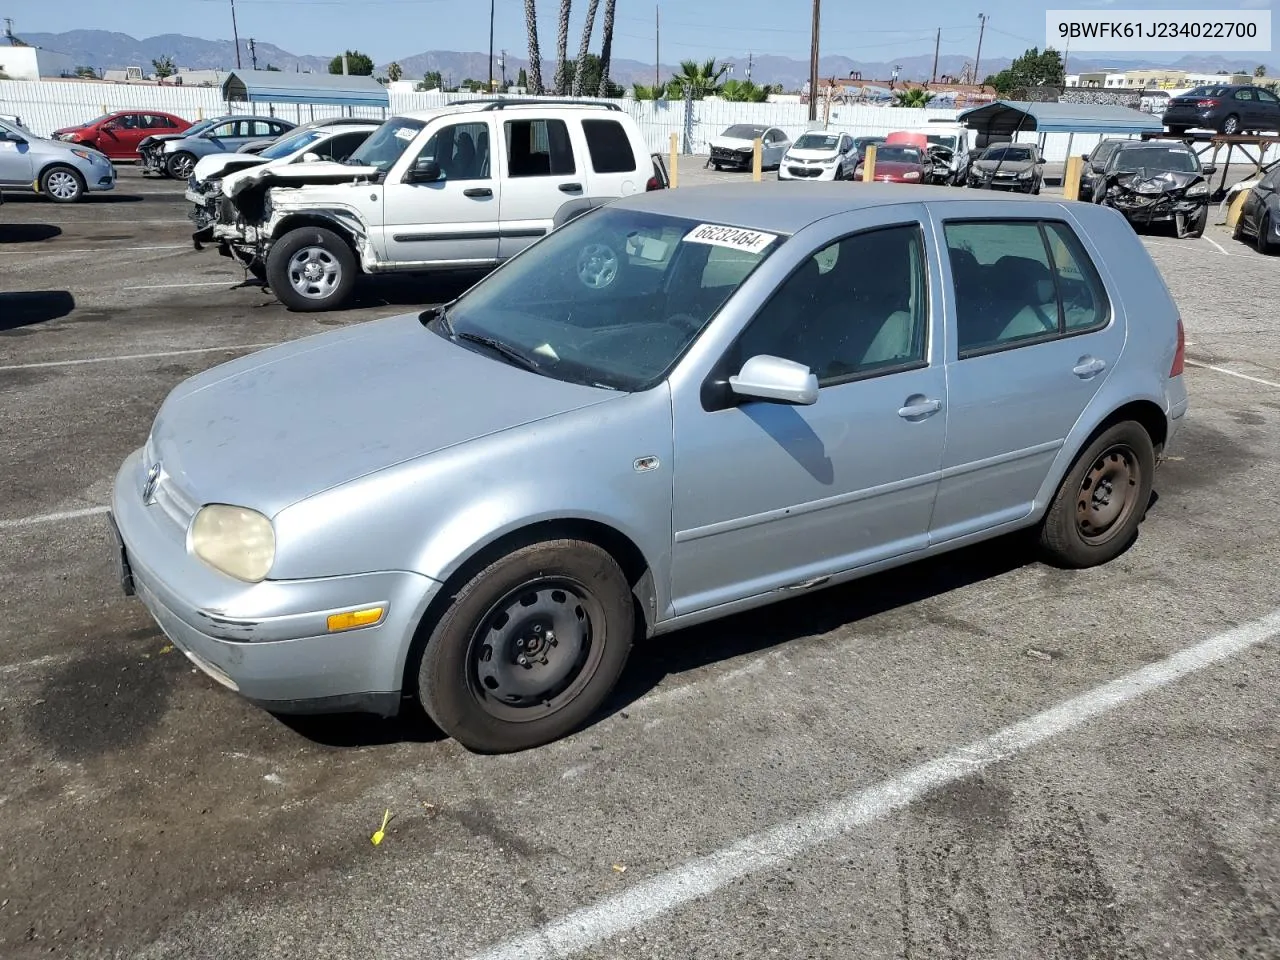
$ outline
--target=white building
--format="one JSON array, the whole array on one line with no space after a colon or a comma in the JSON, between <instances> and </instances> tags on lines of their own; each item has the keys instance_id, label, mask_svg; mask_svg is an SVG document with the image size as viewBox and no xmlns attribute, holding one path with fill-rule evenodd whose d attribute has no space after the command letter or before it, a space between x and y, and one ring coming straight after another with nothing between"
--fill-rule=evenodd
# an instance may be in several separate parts
<instances>
[{"instance_id":1,"label":"white building","mask_svg":"<svg viewBox=\"0 0 1280 960\"><path fill-rule=\"evenodd\" d=\"M43 77L60 77L73 75L76 65L69 56L41 48L26 46L0 46L0 72L15 80L38 80Z\"/></svg>"}]
</instances>

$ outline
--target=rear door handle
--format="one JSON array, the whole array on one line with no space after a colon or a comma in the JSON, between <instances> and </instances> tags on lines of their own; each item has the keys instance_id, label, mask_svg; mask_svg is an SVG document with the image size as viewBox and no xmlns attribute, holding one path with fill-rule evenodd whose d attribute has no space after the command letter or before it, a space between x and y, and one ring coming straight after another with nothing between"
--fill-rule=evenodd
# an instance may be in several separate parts
<instances>
[{"instance_id":1,"label":"rear door handle","mask_svg":"<svg viewBox=\"0 0 1280 960\"><path fill-rule=\"evenodd\" d=\"M578 183L567 183L559 185L560 191L568 193L582 192L582 185Z\"/></svg>"},{"instance_id":2,"label":"rear door handle","mask_svg":"<svg viewBox=\"0 0 1280 960\"><path fill-rule=\"evenodd\" d=\"M1091 378L1102 372L1106 367L1106 363L1100 359L1089 357L1083 357L1078 361L1078 365L1073 368L1073 373L1078 377L1085 379Z\"/></svg>"},{"instance_id":3,"label":"rear door handle","mask_svg":"<svg viewBox=\"0 0 1280 960\"><path fill-rule=\"evenodd\" d=\"M471 188L464 191L464 196L471 198L491 198L493 195L492 190L488 188Z\"/></svg>"},{"instance_id":4,"label":"rear door handle","mask_svg":"<svg viewBox=\"0 0 1280 960\"><path fill-rule=\"evenodd\" d=\"M909 397L906 405L899 409L898 415L904 419L912 420L925 418L941 410L942 402L938 399L926 399L921 396Z\"/></svg>"}]
</instances>

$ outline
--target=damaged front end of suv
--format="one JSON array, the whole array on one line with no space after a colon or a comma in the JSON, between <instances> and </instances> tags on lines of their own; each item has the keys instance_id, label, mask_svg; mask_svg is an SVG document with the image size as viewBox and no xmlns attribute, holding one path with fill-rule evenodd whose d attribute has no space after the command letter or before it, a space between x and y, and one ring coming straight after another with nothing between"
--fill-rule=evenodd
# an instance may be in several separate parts
<instances>
[{"instance_id":1,"label":"damaged front end of suv","mask_svg":"<svg viewBox=\"0 0 1280 960\"><path fill-rule=\"evenodd\" d=\"M1208 178L1213 172L1213 167L1201 167L1198 157L1187 148L1153 147L1145 146L1118 149L1095 189L1096 202L1118 209L1135 228L1172 222L1179 238L1193 238L1202 236L1207 225L1211 193Z\"/></svg>"}]
</instances>

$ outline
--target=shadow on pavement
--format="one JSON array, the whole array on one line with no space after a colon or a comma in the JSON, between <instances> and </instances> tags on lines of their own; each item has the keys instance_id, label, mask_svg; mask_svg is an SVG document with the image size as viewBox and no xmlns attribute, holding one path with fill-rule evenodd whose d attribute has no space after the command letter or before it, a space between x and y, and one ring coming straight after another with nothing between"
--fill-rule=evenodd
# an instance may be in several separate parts
<instances>
[{"instance_id":1,"label":"shadow on pavement","mask_svg":"<svg viewBox=\"0 0 1280 960\"><path fill-rule=\"evenodd\" d=\"M61 228L51 224L27 223L0 223L0 244L15 244L41 242L60 236L63 232Z\"/></svg>"},{"instance_id":2,"label":"shadow on pavement","mask_svg":"<svg viewBox=\"0 0 1280 960\"><path fill-rule=\"evenodd\" d=\"M25 291L12 293L0 293L0 332L9 331L58 319L68 315L75 309L76 301L69 291Z\"/></svg>"}]
</instances>

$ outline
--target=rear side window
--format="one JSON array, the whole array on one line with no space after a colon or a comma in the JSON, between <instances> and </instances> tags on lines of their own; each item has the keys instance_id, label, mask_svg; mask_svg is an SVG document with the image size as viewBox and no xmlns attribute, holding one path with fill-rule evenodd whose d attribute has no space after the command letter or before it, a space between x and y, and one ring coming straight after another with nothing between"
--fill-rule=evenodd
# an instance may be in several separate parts
<instances>
[{"instance_id":1,"label":"rear side window","mask_svg":"<svg viewBox=\"0 0 1280 960\"><path fill-rule=\"evenodd\" d=\"M633 172L637 169L635 155L625 128L615 120L586 119L581 122L588 147L592 168L597 173L624 173Z\"/></svg>"},{"instance_id":2,"label":"rear side window","mask_svg":"<svg viewBox=\"0 0 1280 960\"><path fill-rule=\"evenodd\" d=\"M509 120L504 125L507 151L508 175L513 178L572 175L577 171L567 125L559 119Z\"/></svg>"},{"instance_id":3,"label":"rear side window","mask_svg":"<svg viewBox=\"0 0 1280 960\"><path fill-rule=\"evenodd\" d=\"M1259 100L1266 103L1273 104L1280 103L1276 96L1266 90L1258 89L1256 93Z\"/></svg>"},{"instance_id":4,"label":"rear side window","mask_svg":"<svg viewBox=\"0 0 1280 960\"><path fill-rule=\"evenodd\" d=\"M1015 221L949 222L945 232L956 297L958 355L962 359L1100 329L1108 324L1110 314L1102 281L1078 238L1064 222L1023 220Z\"/></svg>"}]
</instances>

